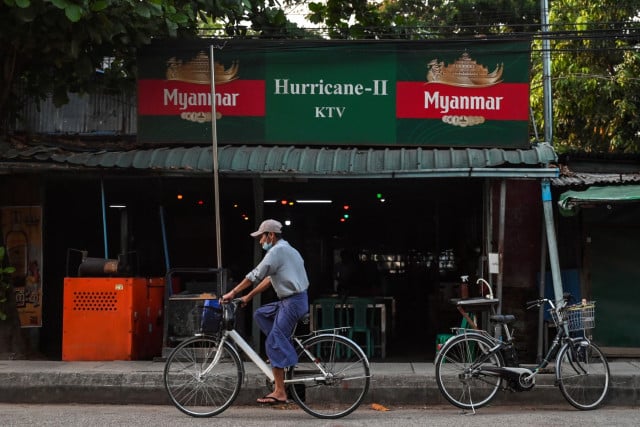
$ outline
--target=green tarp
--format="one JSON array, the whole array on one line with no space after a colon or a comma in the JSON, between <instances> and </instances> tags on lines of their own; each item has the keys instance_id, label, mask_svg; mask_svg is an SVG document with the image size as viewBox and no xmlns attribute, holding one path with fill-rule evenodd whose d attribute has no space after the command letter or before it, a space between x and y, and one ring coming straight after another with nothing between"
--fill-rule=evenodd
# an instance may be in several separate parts
<instances>
[{"instance_id":1,"label":"green tarp","mask_svg":"<svg viewBox=\"0 0 640 427\"><path fill-rule=\"evenodd\" d=\"M592 187L583 191L568 191L561 194L558 202L560 213L564 216L572 216L577 214L578 210L581 205L590 205L598 203L607 203L635 201L640 200L640 185L624 185L622 186L614 186Z\"/></svg>"}]
</instances>

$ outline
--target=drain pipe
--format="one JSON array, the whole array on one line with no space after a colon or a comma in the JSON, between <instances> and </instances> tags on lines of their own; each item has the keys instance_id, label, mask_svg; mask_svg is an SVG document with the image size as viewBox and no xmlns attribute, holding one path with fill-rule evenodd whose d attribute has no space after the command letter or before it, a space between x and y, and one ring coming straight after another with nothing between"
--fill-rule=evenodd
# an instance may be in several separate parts
<instances>
[{"instance_id":1,"label":"drain pipe","mask_svg":"<svg viewBox=\"0 0 640 427\"><path fill-rule=\"evenodd\" d=\"M108 244L107 223L106 206L106 201L104 185L104 178L101 177L100 181L101 191L101 202L103 233L104 254L104 258L106 261L109 257Z\"/></svg>"}]
</instances>

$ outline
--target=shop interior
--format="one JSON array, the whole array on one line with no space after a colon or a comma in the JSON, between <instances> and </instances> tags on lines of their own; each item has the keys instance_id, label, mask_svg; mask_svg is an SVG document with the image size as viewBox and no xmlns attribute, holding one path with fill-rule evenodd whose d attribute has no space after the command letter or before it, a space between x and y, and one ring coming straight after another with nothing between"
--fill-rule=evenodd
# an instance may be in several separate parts
<instances>
[{"instance_id":1,"label":"shop interior","mask_svg":"<svg viewBox=\"0 0 640 427\"><path fill-rule=\"evenodd\" d=\"M320 298L375 298L373 307L385 307L370 314L374 331L372 357L388 360L432 360L435 352L435 336L460 324L460 317L450 299L456 297L461 275L477 275L483 244L483 181L470 179L412 179L384 180L324 179L296 181L262 180L264 218L273 217L285 224L284 236L304 257L311 283L310 300L315 309ZM51 279L44 291L44 311L47 322L43 327L44 352L55 357L61 323L60 297L64 277L76 275L77 263L73 257L77 250L84 251L90 256L122 260L123 274L151 277L163 276L170 267L217 267L213 186L210 178L133 178L129 177L87 180L51 179L47 185L44 233L45 268ZM237 281L253 267L256 247L249 234L262 218L254 218L256 191L252 179L227 179L220 181L221 251L222 267L228 270L229 283ZM384 345L380 343L382 316L384 316ZM263 302L275 296L264 295ZM323 318L316 313L316 322Z\"/></svg>"}]
</instances>

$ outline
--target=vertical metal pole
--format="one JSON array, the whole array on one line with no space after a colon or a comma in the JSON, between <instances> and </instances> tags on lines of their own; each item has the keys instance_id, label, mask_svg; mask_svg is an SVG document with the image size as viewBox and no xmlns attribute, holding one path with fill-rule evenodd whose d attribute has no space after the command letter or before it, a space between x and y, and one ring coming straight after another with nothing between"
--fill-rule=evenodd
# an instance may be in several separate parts
<instances>
[{"instance_id":1,"label":"vertical metal pole","mask_svg":"<svg viewBox=\"0 0 640 427\"><path fill-rule=\"evenodd\" d=\"M543 65L543 90L544 112L544 133L545 141L552 145L553 131L553 113L551 91L551 76L550 43L548 36L546 34L549 30L548 14L549 10L548 0L541 0L541 28L543 35L542 41Z\"/></svg>"},{"instance_id":2,"label":"vertical metal pole","mask_svg":"<svg viewBox=\"0 0 640 427\"><path fill-rule=\"evenodd\" d=\"M162 239L166 271L168 272L170 268L170 259L168 249L167 235L166 230L165 211L164 206L160 206L159 211Z\"/></svg>"},{"instance_id":3,"label":"vertical metal pole","mask_svg":"<svg viewBox=\"0 0 640 427\"><path fill-rule=\"evenodd\" d=\"M214 204L215 214L216 244L217 267L222 269L221 242L221 226L219 200L219 176L218 153L217 128L217 119L216 102L215 71L214 50L214 46L210 45L210 66L211 104L212 118L211 116L212 136L213 175L214 185ZM220 284L223 286L219 289L224 289L225 284Z\"/></svg>"},{"instance_id":4,"label":"vertical metal pole","mask_svg":"<svg viewBox=\"0 0 640 427\"><path fill-rule=\"evenodd\" d=\"M489 255L493 250L492 244L493 240L493 209L492 207L493 203L492 180L485 178L484 189L485 198L484 203L484 209L485 241L483 259L484 268L487 274L486 279L491 283L490 271L488 263L488 259Z\"/></svg>"},{"instance_id":5,"label":"vertical metal pole","mask_svg":"<svg viewBox=\"0 0 640 427\"><path fill-rule=\"evenodd\" d=\"M252 180L254 201L254 210L255 214L254 225L256 229L259 225L264 215L264 181L260 178L255 178ZM252 328L252 342L254 348L260 348L261 338L261 330L254 321ZM259 245L254 245L254 265L258 264L262 256L262 249L257 246ZM262 303L261 298L262 294L256 294L252 301L252 305L253 311L260 307Z\"/></svg>"},{"instance_id":6,"label":"vertical metal pole","mask_svg":"<svg viewBox=\"0 0 640 427\"><path fill-rule=\"evenodd\" d=\"M477 260L477 269L476 271L478 278L485 278L485 261L486 253L485 249L488 236L487 237L486 214L487 199L486 188L486 184L487 180L483 179L482 197L482 237L481 246L479 252L479 256Z\"/></svg>"},{"instance_id":7,"label":"vertical metal pole","mask_svg":"<svg viewBox=\"0 0 640 427\"><path fill-rule=\"evenodd\" d=\"M104 253L104 259L109 259L108 252L108 245L107 230L106 207L105 193L104 186L104 181L102 177L100 181L101 189L101 197L103 228Z\"/></svg>"},{"instance_id":8,"label":"vertical metal pole","mask_svg":"<svg viewBox=\"0 0 640 427\"><path fill-rule=\"evenodd\" d=\"M499 300L498 304L497 313L502 314L503 277L503 266L504 244L506 213L506 180L502 178L500 189L499 225L498 236L499 271L497 280L496 291L496 295Z\"/></svg>"},{"instance_id":9,"label":"vertical metal pole","mask_svg":"<svg viewBox=\"0 0 640 427\"><path fill-rule=\"evenodd\" d=\"M555 302L556 306L560 306L563 302L563 289L560 272L556 238L554 224L552 201L552 197L550 187L550 183L548 179L543 179L541 183L542 185L542 199L544 212L546 232L551 270L555 297Z\"/></svg>"},{"instance_id":10,"label":"vertical metal pole","mask_svg":"<svg viewBox=\"0 0 640 427\"><path fill-rule=\"evenodd\" d=\"M121 208L120 217L120 254L124 257L124 261L127 265L127 267L131 267L129 264L129 250L128 246L129 236L129 224L127 208Z\"/></svg>"}]
</instances>

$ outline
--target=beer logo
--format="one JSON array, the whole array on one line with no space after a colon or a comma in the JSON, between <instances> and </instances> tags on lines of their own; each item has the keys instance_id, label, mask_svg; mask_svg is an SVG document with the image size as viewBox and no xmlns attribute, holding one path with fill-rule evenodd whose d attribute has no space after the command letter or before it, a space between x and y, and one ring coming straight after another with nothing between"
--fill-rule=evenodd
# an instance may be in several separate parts
<instances>
[{"instance_id":1,"label":"beer logo","mask_svg":"<svg viewBox=\"0 0 640 427\"><path fill-rule=\"evenodd\" d=\"M173 57L167 61L166 80L179 81L196 84L210 84L211 77L210 70L210 62L209 58L205 52L201 51L191 60L184 62ZM237 79L239 67L238 62L234 61L228 69L221 64L215 61L214 67L215 85L221 85L228 83ZM211 121L211 112L194 112L184 111L179 115L182 119L199 123L207 123ZM220 119L222 116L220 112L216 112L216 118Z\"/></svg>"},{"instance_id":2,"label":"beer logo","mask_svg":"<svg viewBox=\"0 0 640 427\"><path fill-rule=\"evenodd\" d=\"M491 72L484 66L478 63L470 57L468 53L464 52L461 57L451 64L447 65L442 61L438 61L438 59L432 59L428 64L427 83L438 83L452 86L468 88L479 88L492 86L502 82L503 64L498 64L495 69ZM485 122L485 118L481 116L453 115L446 115L441 118L444 123L461 127L473 126L481 124Z\"/></svg>"}]
</instances>

